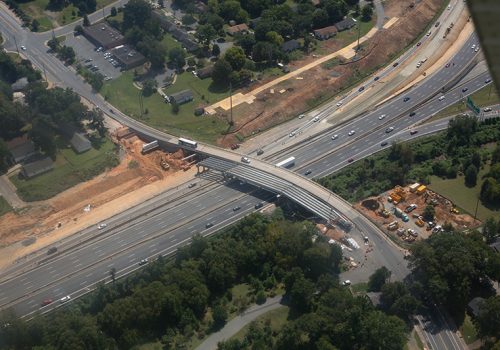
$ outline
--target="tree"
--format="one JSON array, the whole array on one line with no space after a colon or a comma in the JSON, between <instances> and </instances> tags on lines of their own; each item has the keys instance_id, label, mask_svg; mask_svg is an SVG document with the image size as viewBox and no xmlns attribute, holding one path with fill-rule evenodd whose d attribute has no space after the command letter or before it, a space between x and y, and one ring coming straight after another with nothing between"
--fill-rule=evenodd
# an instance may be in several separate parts
<instances>
[{"instance_id":1,"label":"tree","mask_svg":"<svg viewBox=\"0 0 500 350\"><path fill-rule=\"evenodd\" d=\"M404 320L409 320L416 311L419 306L419 303L417 299L411 295L407 287L403 283L398 281L399 282L387 283L382 286L381 302L385 310L392 314L397 316Z\"/></svg>"},{"instance_id":2,"label":"tree","mask_svg":"<svg viewBox=\"0 0 500 350\"><path fill-rule=\"evenodd\" d=\"M319 28L326 27L329 23L329 18L328 14L325 10L321 9L316 9L318 10L315 10L312 16L312 24L314 28Z\"/></svg>"},{"instance_id":3,"label":"tree","mask_svg":"<svg viewBox=\"0 0 500 350\"><path fill-rule=\"evenodd\" d=\"M202 24L197 27L195 35L198 39L203 45L208 46L211 40L215 38L217 35L217 33L213 26L209 24Z\"/></svg>"},{"instance_id":4,"label":"tree","mask_svg":"<svg viewBox=\"0 0 500 350\"><path fill-rule=\"evenodd\" d=\"M158 6L159 4L160 8L164 8L165 7L164 4L164 0L158 0Z\"/></svg>"},{"instance_id":5,"label":"tree","mask_svg":"<svg viewBox=\"0 0 500 350\"><path fill-rule=\"evenodd\" d=\"M434 206L429 204L425 207L423 212L422 215L425 221L433 221L435 216L435 210Z\"/></svg>"},{"instance_id":6,"label":"tree","mask_svg":"<svg viewBox=\"0 0 500 350\"><path fill-rule=\"evenodd\" d=\"M500 333L500 296L496 295L498 296L493 296L485 300L479 307L479 314L474 322L477 326L479 335L483 338L490 337L497 337Z\"/></svg>"},{"instance_id":7,"label":"tree","mask_svg":"<svg viewBox=\"0 0 500 350\"><path fill-rule=\"evenodd\" d=\"M260 305L265 303L267 298L265 293L262 289L258 291L256 297L256 303Z\"/></svg>"},{"instance_id":8,"label":"tree","mask_svg":"<svg viewBox=\"0 0 500 350\"><path fill-rule=\"evenodd\" d=\"M51 38L53 39L48 40L47 44L52 51L57 52L59 47L59 43L57 39L55 38Z\"/></svg>"},{"instance_id":9,"label":"tree","mask_svg":"<svg viewBox=\"0 0 500 350\"><path fill-rule=\"evenodd\" d=\"M8 169L8 165L7 160L10 154L9 150L8 150L7 146L4 141L0 138L0 174L1 174L5 173Z\"/></svg>"},{"instance_id":10,"label":"tree","mask_svg":"<svg viewBox=\"0 0 500 350\"><path fill-rule=\"evenodd\" d=\"M274 31L268 31L270 32L266 33L266 40L271 43L277 46L281 46L284 42L284 40L282 36L278 33Z\"/></svg>"},{"instance_id":11,"label":"tree","mask_svg":"<svg viewBox=\"0 0 500 350\"><path fill-rule=\"evenodd\" d=\"M75 26L74 30L75 34L79 35L83 34L83 28L82 26L78 24L78 25Z\"/></svg>"},{"instance_id":12,"label":"tree","mask_svg":"<svg viewBox=\"0 0 500 350\"><path fill-rule=\"evenodd\" d=\"M256 42L255 37L253 34L244 34L242 35L240 34L236 36L236 42L244 51L246 55L250 55L252 52L253 46L254 46Z\"/></svg>"},{"instance_id":13,"label":"tree","mask_svg":"<svg viewBox=\"0 0 500 350\"><path fill-rule=\"evenodd\" d=\"M405 324L402 320L394 316L388 316L380 311L371 311L363 319L361 323L361 334L362 340L366 347L362 347L360 348L373 349L383 349L392 350L403 349L407 339Z\"/></svg>"},{"instance_id":14,"label":"tree","mask_svg":"<svg viewBox=\"0 0 500 350\"><path fill-rule=\"evenodd\" d=\"M61 58L61 59L70 64L74 63L76 55L74 50L72 47L64 45L59 50L59 54Z\"/></svg>"},{"instance_id":15,"label":"tree","mask_svg":"<svg viewBox=\"0 0 500 350\"><path fill-rule=\"evenodd\" d=\"M169 60L172 65L178 70L182 69L186 63L185 59L186 55L184 49L183 49L179 47L173 47L169 52Z\"/></svg>"},{"instance_id":16,"label":"tree","mask_svg":"<svg viewBox=\"0 0 500 350\"><path fill-rule=\"evenodd\" d=\"M176 101L172 101L171 104L172 113L174 114L178 114L178 113L180 109L180 108Z\"/></svg>"},{"instance_id":17,"label":"tree","mask_svg":"<svg viewBox=\"0 0 500 350\"><path fill-rule=\"evenodd\" d=\"M212 55L216 57L218 57L220 54L220 49L219 45L215 44L214 44L212 48Z\"/></svg>"},{"instance_id":18,"label":"tree","mask_svg":"<svg viewBox=\"0 0 500 350\"><path fill-rule=\"evenodd\" d=\"M33 19L33 21L31 23L31 30L35 32L37 32L39 28L39 23L37 19Z\"/></svg>"},{"instance_id":19,"label":"tree","mask_svg":"<svg viewBox=\"0 0 500 350\"><path fill-rule=\"evenodd\" d=\"M243 49L239 47L235 46L234 46L230 48L229 48L224 55L224 59L229 63L234 71L238 71L242 69L245 63L246 58Z\"/></svg>"},{"instance_id":20,"label":"tree","mask_svg":"<svg viewBox=\"0 0 500 350\"><path fill-rule=\"evenodd\" d=\"M265 62L265 61L269 62L273 61L277 59L279 54L279 51L278 47L268 42L262 41L258 41L253 47L252 53L252 57L255 62Z\"/></svg>"},{"instance_id":21,"label":"tree","mask_svg":"<svg viewBox=\"0 0 500 350\"><path fill-rule=\"evenodd\" d=\"M154 79L149 79L145 81L144 80L142 94L147 97L147 96L151 96L156 90L158 85L157 81Z\"/></svg>"},{"instance_id":22,"label":"tree","mask_svg":"<svg viewBox=\"0 0 500 350\"><path fill-rule=\"evenodd\" d=\"M381 266L383 267L377 269L369 278L368 285L368 290L372 292L379 292L384 284L388 281L391 275L391 271L389 270L384 266Z\"/></svg>"},{"instance_id":23,"label":"tree","mask_svg":"<svg viewBox=\"0 0 500 350\"><path fill-rule=\"evenodd\" d=\"M83 26L90 26L90 22L88 16L85 14L83 17Z\"/></svg>"},{"instance_id":24,"label":"tree","mask_svg":"<svg viewBox=\"0 0 500 350\"><path fill-rule=\"evenodd\" d=\"M492 153L491 164L491 165L495 165L496 163L500 162L500 143L497 142L496 146Z\"/></svg>"},{"instance_id":25,"label":"tree","mask_svg":"<svg viewBox=\"0 0 500 350\"><path fill-rule=\"evenodd\" d=\"M135 26L142 29L147 30L152 23L151 18L152 18L151 14L152 10L150 4L143 0L131 0L124 6L123 15L123 29L124 31Z\"/></svg>"},{"instance_id":26,"label":"tree","mask_svg":"<svg viewBox=\"0 0 500 350\"><path fill-rule=\"evenodd\" d=\"M187 14L182 17L181 21L183 25L187 25L188 26L196 22L196 20L191 14Z\"/></svg>"},{"instance_id":27,"label":"tree","mask_svg":"<svg viewBox=\"0 0 500 350\"><path fill-rule=\"evenodd\" d=\"M220 59L215 63L212 75L213 82L217 85L222 86L227 86L229 83L230 76L232 71L232 68L230 64L224 59Z\"/></svg>"},{"instance_id":28,"label":"tree","mask_svg":"<svg viewBox=\"0 0 500 350\"><path fill-rule=\"evenodd\" d=\"M464 176L465 184L468 187L472 187L476 186L477 182L477 173L478 171L475 165L471 164L467 167L467 168L465 172L465 178Z\"/></svg>"},{"instance_id":29,"label":"tree","mask_svg":"<svg viewBox=\"0 0 500 350\"><path fill-rule=\"evenodd\" d=\"M363 6L361 12L361 17L362 21L366 22L370 21L373 15L373 9L371 5L367 4L368 5Z\"/></svg>"},{"instance_id":30,"label":"tree","mask_svg":"<svg viewBox=\"0 0 500 350\"><path fill-rule=\"evenodd\" d=\"M110 11L110 15L113 17L117 16L117 11L116 7L113 6Z\"/></svg>"},{"instance_id":31,"label":"tree","mask_svg":"<svg viewBox=\"0 0 500 350\"><path fill-rule=\"evenodd\" d=\"M225 307L219 303L213 308L212 318L213 317L214 324L214 328L216 329L220 329L226 322L228 315L227 311Z\"/></svg>"},{"instance_id":32,"label":"tree","mask_svg":"<svg viewBox=\"0 0 500 350\"><path fill-rule=\"evenodd\" d=\"M482 232L485 239L488 244L493 243L500 232L500 221L497 223L494 218L489 218L485 221Z\"/></svg>"}]
</instances>

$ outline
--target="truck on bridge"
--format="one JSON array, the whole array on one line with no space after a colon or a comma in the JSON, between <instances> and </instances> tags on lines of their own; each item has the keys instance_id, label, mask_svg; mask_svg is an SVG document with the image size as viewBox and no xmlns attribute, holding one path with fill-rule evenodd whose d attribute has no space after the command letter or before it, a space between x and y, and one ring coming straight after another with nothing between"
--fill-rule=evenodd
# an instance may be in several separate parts
<instances>
[{"instance_id":1,"label":"truck on bridge","mask_svg":"<svg viewBox=\"0 0 500 350\"><path fill-rule=\"evenodd\" d=\"M284 160L279 162L280 163L274 164L278 167L287 168L292 167L295 163L295 157L292 156Z\"/></svg>"}]
</instances>

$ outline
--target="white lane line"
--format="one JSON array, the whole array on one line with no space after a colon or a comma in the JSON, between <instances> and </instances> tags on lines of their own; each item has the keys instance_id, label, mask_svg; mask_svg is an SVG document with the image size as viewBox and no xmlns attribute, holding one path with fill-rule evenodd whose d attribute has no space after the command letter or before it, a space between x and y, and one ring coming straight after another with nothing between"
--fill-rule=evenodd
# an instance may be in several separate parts
<instances>
[{"instance_id":1,"label":"white lane line","mask_svg":"<svg viewBox=\"0 0 500 350\"><path fill-rule=\"evenodd\" d=\"M87 278L92 276L93 274L94 273L90 273L86 275Z\"/></svg>"}]
</instances>

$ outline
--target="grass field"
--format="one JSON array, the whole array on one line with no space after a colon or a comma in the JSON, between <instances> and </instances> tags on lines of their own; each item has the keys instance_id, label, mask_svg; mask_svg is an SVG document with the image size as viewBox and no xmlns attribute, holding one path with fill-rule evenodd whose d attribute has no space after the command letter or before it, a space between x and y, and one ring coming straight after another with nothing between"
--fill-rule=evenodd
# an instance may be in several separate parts
<instances>
[{"instance_id":1,"label":"grass field","mask_svg":"<svg viewBox=\"0 0 500 350\"><path fill-rule=\"evenodd\" d=\"M493 84L484 87L470 96L475 104L479 107L482 107L495 104L500 103L500 97L498 91ZM466 105L464 102L458 102L454 104L441 111L431 118L429 121L433 121L439 119L450 116L465 113L471 114L472 112Z\"/></svg>"},{"instance_id":2,"label":"grass field","mask_svg":"<svg viewBox=\"0 0 500 350\"><path fill-rule=\"evenodd\" d=\"M490 217L496 217L500 216L500 211L494 211L487 208L481 204L481 201L478 202L482 182L481 177L489 171L489 164L479 171L477 178L478 182L476 186L472 188L469 188L464 185L464 176L459 176L455 179L443 179L436 176L431 176L430 180L431 182L428 187L432 190L444 196L453 202L457 206L467 212L474 217L477 203L477 218L482 221L483 221Z\"/></svg>"},{"instance_id":3,"label":"grass field","mask_svg":"<svg viewBox=\"0 0 500 350\"><path fill-rule=\"evenodd\" d=\"M286 306L283 306L276 309L270 311L260 316L254 320L260 327L265 326L266 322L270 322L270 326L273 333L280 331L285 325L288 321L288 318L290 309ZM243 340L249 329L249 323L230 339L233 339Z\"/></svg>"},{"instance_id":4,"label":"grass field","mask_svg":"<svg viewBox=\"0 0 500 350\"><path fill-rule=\"evenodd\" d=\"M368 285L366 282L362 282L362 283L353 284L351 287L351 289L355 294L360 293L366 293L368 290Z\"/></svg>"},{"instance_id":5,"label":"grass field","mask_svg":"<svg viewBox=\"0 0 500 350\"><path fill-rule=\"evenodd\" d=\"M193 101L181 105L178 114L174 114L170 104L165 103L163 98L156 93L148 97L143 97L144 111L149 111L140 119L140 113L139 96L140 90L133 86L133 72L129 71L124 73L118 78L104 84L101 93L108 101L123 112L156 128L175 135L190 137L200 141L213 142L224 132L228 129L228 121L212 116L195 116L194 111L197 106L210 104L228 96L227 92L212 91L210 87L211 79L200 80L188 71L178 75L175 83L163 91L169 95L189 88L193 93L194 97Z\"/></svg>"},{"instance_id":6,"label":"grass field","mask_svg":"<svg viewBox=\"0 0 500 350\"><path fill-rule=\"evenodd\" d=\"M17 192L22 199L28 202L47 199L79 183L89 179L103 172L106 168L117 164L117 160L114 149L115 147L111 140L105 138L103 142L99 145L99 149L93 148L82 154L75 153L72 148L61 148L56 157L53 170L28 180L21 179L17 176L12 176L10 179L17 188Z\"/></svg>"},{"instance_id":7,"label":"grass field","mask_svg":"<svg viewBox=\"0 0 500 350\"><path fill-rule=\"evenodd\" d=\"M8 202L1 196L0 197L0 216L1 216L12 210L12 208Z\"/></svg>"},{"instance_id":8,"label":"grass field","mask_svg":"<svg viewBox=\"0 0 500 350\"><path fill-rule=\"evenodd\" d=\"M466 316L462 325L460 328L460 332L462 333L463 338L466 343L466 344L470 344L476 341L477 339L477 332L473 323L469 315L466 315Z\"/></svg>"},{"instance_id":9,"label":"grass field","mask_svg":"<svg viewBox=\"0 0 500 350\"><path fill-rule=\"evenodd\" d=\"M78 9L71 4L65 7L60 11L54 13L51 18L46 11L47 5L49 4L49 0L34 0L31 1L19 3L20 8L33 19L37 19L40 23L39 28L39 32L47 31L53 28L73 22L80 18ZM96 9L98 10L112 3L115 0L97 0L97 4Z\"/></svg>"},{"instance_id":10,"label":"grass field","mask_svg":"<svg viewBox=\"0 0 500 350\"><path fill-rule=\"evenodd\" d=\"M167 52L169 51L175 47L180 48L182 47L180 43L174 39L172 35L168 33L164 33L162 41L163 46L167 49ZM167 58L168 56L168 52L167 54Z\"/></svg>"}]
</instances>

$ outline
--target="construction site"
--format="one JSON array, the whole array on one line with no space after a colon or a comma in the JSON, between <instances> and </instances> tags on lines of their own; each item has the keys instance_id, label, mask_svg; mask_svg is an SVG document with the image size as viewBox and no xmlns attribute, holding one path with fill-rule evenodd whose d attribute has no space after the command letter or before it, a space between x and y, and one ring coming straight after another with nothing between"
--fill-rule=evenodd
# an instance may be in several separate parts
<instances>
[{"instance_id":1,"label":"construction site","mask_svg":"<svg viewBox=\"0 0 500 350\"><path fill-rule=\"evenodd\" d=\"M192 166L197 160L195 154L187 154L181 149L169 154L153 143L143 140L127 128L119 128L110 134L111 139L120 146L119 155L120 161L119 165L86 182L79 184L47 200L28 203L23 208L19 208L0 217L0 268L16 260L86 228L99 223L106 219L159 194L170 188L175 188L196 174L196 167Z\"/></svg>"},{"instance_id":2,"label":"construction site","mask_svg":"<svg viewBox=\"0 0 500 350\"><path fill-rule=\"evenodd\" d=\"M452 201L428 189L426 185L415 183L405 187L397 186L391 190L376 197L369 198L355 204L355 208L360 211L392 238L400 243L406 243L410 244L415 241L427 238L432 234L441 232L444 225L451 225L457 229L463 230L476 228L481 225L480 221L456 207Z\"/></svg>"}]
</instances>

